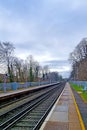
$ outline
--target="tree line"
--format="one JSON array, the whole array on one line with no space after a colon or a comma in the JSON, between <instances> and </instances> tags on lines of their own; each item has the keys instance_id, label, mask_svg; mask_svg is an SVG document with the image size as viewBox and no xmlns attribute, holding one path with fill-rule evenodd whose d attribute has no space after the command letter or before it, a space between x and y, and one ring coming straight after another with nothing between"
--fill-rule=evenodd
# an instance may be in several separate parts
<instances>
[{"instance_id":1,"label":"tree line","mask_svg":"<svg viewBox=\"0 0 87 130\"><path fill-rule=\"evenodd\" d=\"M69 59L72 65L72 71L70 77L72 80L87 80L87 38L83 38L79 44L77 45L73 51L73 52L70 53Z\"/></svg>"},{"instance_id":2,"label":"tree line","mask_svg":"<svg viewBox=\"0 0 87 130\"><path fill-rule=\"evenodd\" d=\"M53 80L57 81L62 79L62 78L59 74L58 72L50 72L49 67L50 66L46 65L42 67L39 63L38 61L34 60L33 56L31 55L30 55L24 60L19 58L13 55L15 54L14 52L15 48L12 43L8 42L0 42L0 64L4 66L4 69L6 69L6 72L3 73L8 73L8 82L30 82L42 80L41 81ZM3 82L3 79L0 79L1 82Z\"/></svg>"}]
</instances>

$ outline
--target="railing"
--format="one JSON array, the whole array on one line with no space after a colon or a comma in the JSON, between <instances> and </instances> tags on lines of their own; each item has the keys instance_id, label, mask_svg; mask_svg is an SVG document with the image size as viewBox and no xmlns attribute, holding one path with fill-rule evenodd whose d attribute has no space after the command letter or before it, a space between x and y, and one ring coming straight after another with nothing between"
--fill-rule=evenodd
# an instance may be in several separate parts
<instances>
[{"instance_id":1,"label":"railing","mask_svg":"<svg viewBox=\"0 0 87 130\"><path fill-rule=\"evenodd\" d=\"M72 81L70 82L79 86L83 86L83 89L84 91L87 90L87 81Z\"/></svg>"},{"instance_id":2,"label":"railing","mask_svg":"<svg viewBox=\"0 0 87 130\"><path fill-rule=\"evenodd\" d=\"M0 83L0 91L4 91L5 92L9 90L17 90L23 88L27 88L31 86L33 87L36 86L44 85L52 83L55 83L55 81L49 82L51 81L46 81L44 82L25 82L21 83L23 82L19 82L5 83Z\"/></svg>"}]
</instances>

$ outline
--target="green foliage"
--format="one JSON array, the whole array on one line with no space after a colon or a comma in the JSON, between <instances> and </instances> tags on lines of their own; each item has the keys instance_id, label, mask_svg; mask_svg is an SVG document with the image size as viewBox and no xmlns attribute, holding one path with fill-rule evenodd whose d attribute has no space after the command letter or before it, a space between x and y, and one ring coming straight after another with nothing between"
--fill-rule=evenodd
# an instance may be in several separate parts
<instances>
[{"instance_id":1,"label":"green foliage","mask_svg":"<svg viewBox=\"0 0 87 130\"><path fill-rule=\"evenodd\" d=\"M75 84L70 83L70 84L75 91L76 89L77 93L78 91L82 92L83 90L83 86L79 86Z\"/></svg>"},{"instance_id":2,"label":"green foliage","mask_svg":"<svg viewBox=\"0 0 87 130\"><path fill-rule=\"evenodd\" d=\"M1 84L3 82L1 78L0 81Z\"/></svg>"},{"instance_id":3,"label":"green foliage","mask_svg":"<svg viewBox=\"0 0 87 130\"><path fill-rule=\"evenodd\" d=\"M81 95L81 96L87 103L87 90L85 93L84 91Z\"/></svg>"},{"instance_id":4,"label":"green foliage","mask_svg":"<svg viewBox=\"0 0 87 130\"><path fill-rule=\"evenodd\" d=\"M70 82L71 87L77 92L78 92L81 97L86 103L87 101L87 91L83 91L83 86L79 86L75 84L71 83ZM79 93L79 92L80 92L81 93Z\"/></svg>"},{"instance_id":5,"label":"green foliage","mask_svg":"<svg viewBox=\"0 0 87 130\"><path fill-rule=\"evenodd\" d=\"M30 67L30 72L29 70L30 74L30 81L31 83L34 79L33 72L32 71L32 67Z\"/></svg>"},{"instance_id":6,"label":"green foliage","mask_svg":"<svg viewBox=\"0 0 87 130\"><path fill-rule=\"evenodd\" d=\"M9 75L10 79L10 82L13 82L14 81L14 77L11 71L10 73L10 77Z\"/></svg>"}]
</instances>

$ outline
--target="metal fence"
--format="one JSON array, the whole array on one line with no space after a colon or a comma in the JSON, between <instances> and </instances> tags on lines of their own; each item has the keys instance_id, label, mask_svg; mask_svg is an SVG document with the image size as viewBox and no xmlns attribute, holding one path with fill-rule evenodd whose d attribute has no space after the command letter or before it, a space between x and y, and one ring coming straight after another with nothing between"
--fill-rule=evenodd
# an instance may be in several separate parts
<instances>
[{"instance_id":1,"label":"metal fence","mask_svg":"<svg viewBox=\"0 0 87 130\"><path fill-rule=\"evenodd\" d=\"M33 87L36 86L44 85L52 83L56 83L54 82L47 81L45 82L25 82L21 83L17 82L7 83L0 83L0 91L4 91L5 92L9 90L15 90L23 88L27 88L31 86Z\"/></svg>"},{"instance_id":2,"label":"metal fence","mask_svg":"<svg viewBox=\"0 0 87 130\"><path fill-rule=\"evenodd\" d=\"M70 82L79 86L83 86L83 90L87 90L87 81L72 81Z\"/></svg>"}]
</instances>

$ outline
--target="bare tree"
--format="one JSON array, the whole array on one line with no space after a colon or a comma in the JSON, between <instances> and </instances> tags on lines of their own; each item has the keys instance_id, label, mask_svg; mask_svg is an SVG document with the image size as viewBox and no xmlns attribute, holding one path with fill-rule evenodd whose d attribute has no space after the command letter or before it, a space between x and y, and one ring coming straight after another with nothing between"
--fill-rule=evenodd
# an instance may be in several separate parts
<instances>
[{"instance_id":1,"label":"bare tree","mask_svg":"<svg viewBox=\"0 0 87 130\"><path fill-rule=\"evenodd\" d=\"M32 55L29 55L27 58L28 65L29 69L29 80L30 82L34 81L34 78L33 67L34 60Z\"/></svg>"},{"instance_id":2,"label":"bare tree","mask_svg":"<svg viewBox=\"0 0 87 130\"><path fill-rule=\"evenodd\" d=\"M9 42L3 42L1 43L0 44L0 62L6 65L7 67L7 72L9 73L10 81L11 83L13 81L11 71L12 67L12 63L14 50L15 49L13 45L14 44L12 44Z\"/></svg>"},{"instance_id":3,"label":"bare tree","mask_svg":"<svg viewBox=\"0 0 87 130\"><path fill-rule=\"evenodd\" d=\"M16 80L18 81L22 81L23 75L23 66L22 68L23 64L23 60L19 59L20 58L15 57L14 64L15 68Z\"/></svg>"},{"instance_id":4,"label":"bare tree","mask_svg":"<svg viewBox=\"0 0 87 130\"><path fill-rule=\"evenodd\" d=\"M71 61L72 65L72 71L71 76L72 74L71 78L73 75L73 79L76 80L82 80L87 79L87 76L83 76L86 75L87 75L86 66L85 64L87 63L87 38L83 38L81 42L77 45L72 53L70 53L69 60Z\"/></svg>"},{"instance_id":5,"label":"bare tree","mask_svg":"<svg viewBox=\"0 0 87 130\"><path fill-rule=\"evenodd\" d=\"M34 79L37 80L38 80L38 79L40 68L39 62L35 61L33 63L34 75Z\"/></svg>"}]
</instances>

